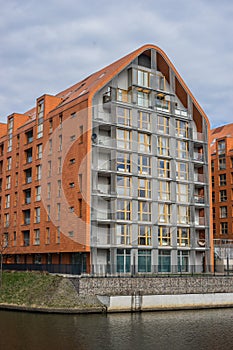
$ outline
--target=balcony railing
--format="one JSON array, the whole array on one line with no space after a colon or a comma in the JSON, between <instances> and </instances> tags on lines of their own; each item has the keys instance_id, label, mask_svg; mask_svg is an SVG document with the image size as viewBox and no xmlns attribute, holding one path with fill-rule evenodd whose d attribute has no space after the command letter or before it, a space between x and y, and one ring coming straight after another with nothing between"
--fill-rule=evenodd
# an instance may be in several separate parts
<instances>
[{"instance_id":1,"label":"balcony railing","mask_svg":"<svg viewBox=\"0 0 233 350\"><path fill-rule=\"evenodd\" d=\"M205 203L205 199L204 196L196 195L194 195L194 203L200 204L204 204Z\"/></svg>"},{"instance_id":2,"label":"balcony railing","mask_svg":"<svg viewBox=\"0 0 233 350\"><path fill-rule=\"evenodd\" d=\"M156 109L158 110L165 111L169 112L170 110L170 101L162 100L156 100L155 105Z\"/></svg>"},{"instance_id":3,"label":"balcony railing","mask_svg":"<svg viewBox=\"0 0 233 350\"><path fill-rule=\"evenodd\" d=\"M194 141L198 141L203 142L204 140L204 133L196 132L194 132L193 135L193 139Z\"/></svg>"},{"instance_id":4,"label":"balcony railing","mask_svg":"<svg viewBox=\"0 0 233 350\"><path fill-rule=\"evenodd\" d=\"M205 182L204 175L205 174L194 174L194 182L198 182L203 183Z\"/></svg>"},{"instance_id":5,"label":"balcony railing","mask_svg":"<svg viewBox=\"0 0 233 350\"><path fill-rule=\"evenodd\" d=\"M195 152L193 156L193 160L201 162L204 162L204 155L201 153Z\"/></svg>"},{"instance_id":6,"label":"balcony railing","mask_svg":"<svg viewBox=\"0 0 233 350\"><path fill-rule=\"evenodd\" d=\"M195 224L201 226L205 226L205 218L203 217L196 217L195 220Z\"/></svg>"}]
</instances>

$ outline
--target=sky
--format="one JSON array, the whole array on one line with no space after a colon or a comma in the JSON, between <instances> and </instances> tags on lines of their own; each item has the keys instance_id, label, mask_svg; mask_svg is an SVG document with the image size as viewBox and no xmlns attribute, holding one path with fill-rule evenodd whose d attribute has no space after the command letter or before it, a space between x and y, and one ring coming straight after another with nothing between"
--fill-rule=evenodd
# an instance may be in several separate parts
<instances>
[{"instance_id":1,"label":"sky","mask_svg":"<svg viewBox=\"0 0 233 350\"><path fill-rule=\"evenodd\" d=\"M233 4L232 0L121 0L115 1L107 0L40 0L0 0L0 121L6 121L7 116L13 113L23 113L33 107L37 98L46 93L54 95L81 80L96 71L145 44L154 44L164 50L209 118L212 127L216 127L233 121Z\"/></svg>"}]
</instances>

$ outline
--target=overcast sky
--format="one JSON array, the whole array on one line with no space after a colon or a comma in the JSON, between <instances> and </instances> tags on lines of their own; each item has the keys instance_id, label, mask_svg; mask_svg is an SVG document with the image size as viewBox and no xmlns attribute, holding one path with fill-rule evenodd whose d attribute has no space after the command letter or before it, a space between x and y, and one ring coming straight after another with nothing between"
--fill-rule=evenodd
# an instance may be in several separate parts
<instances>
[{"instance_id":1,"label":"overcast sky","mask_svg":"<svg viewBox=\"0 0 233 350\"><path fill-rule=\"evenodd\" d=\"M36 98L46 93L55 94L139 47L147 43L155 44L164 50L208 116L212 127L233 122L233 1L229 0L123 0L114 1L106 0L40 0L0 0L0 120L5 121L7 116L14 112L22 113L34 106Z\"/></svg>"}]
</instances>

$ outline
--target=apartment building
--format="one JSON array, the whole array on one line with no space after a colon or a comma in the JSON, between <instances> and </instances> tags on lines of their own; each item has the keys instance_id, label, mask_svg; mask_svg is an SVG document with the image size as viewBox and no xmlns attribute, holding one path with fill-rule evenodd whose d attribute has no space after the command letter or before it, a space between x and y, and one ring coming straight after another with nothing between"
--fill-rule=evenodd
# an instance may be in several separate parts
<instances>
[{"instance_id":1,"label":"apartment building","mask_svg":"<svg viewBox=\"0 0 233 350\"><path fill-rule=\"evenodd\" d=\"M218 127L211 130L211 160L212 182L212 193L213 227L213 236L217 243L221 241L228 241L233 240L233 230L232 219L233 209L232 205L233 193L233 124L230 124Z\"/></svg>"},{"instance_id":2,"label":"apartment building","mask_svg":"<svg viewBox=\"0 0 233 350\"><path fill-rule=\"evenodd\" d=\"M75 272L108 273L199 272L211 270L213 265L212 231L209 177L209 122L205 114L164 52L154 45L145 45L55 96L43 95L37 99L35 108L21 115L13 114L8 117L7 125L0 125L1 224L5 251L5 262L21 264L71 265L76 267Z\"/></svg>"}]
</instances>

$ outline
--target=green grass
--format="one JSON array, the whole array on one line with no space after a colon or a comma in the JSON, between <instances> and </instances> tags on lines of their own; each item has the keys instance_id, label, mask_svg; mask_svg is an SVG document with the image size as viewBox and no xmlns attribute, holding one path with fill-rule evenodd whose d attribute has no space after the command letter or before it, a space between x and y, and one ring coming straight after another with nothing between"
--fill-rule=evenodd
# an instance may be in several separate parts
<instances>
[{"instance_id":1,"label":"green grass","mask_svg":"<svg viewBox=\"0 0 233 350\"><path fill-rule=\"evenodd\" d=\"M7 304L28 307L74 309L97 308L101 306L95 297L82 297L78 295L73 285L69 279L62 277L45 273L35 272L3 272L3 278L2 287L0 290L0 304Z\"/></svg>"}]
</instances>

